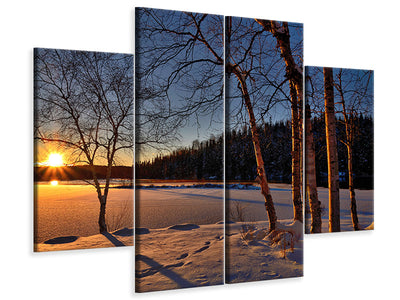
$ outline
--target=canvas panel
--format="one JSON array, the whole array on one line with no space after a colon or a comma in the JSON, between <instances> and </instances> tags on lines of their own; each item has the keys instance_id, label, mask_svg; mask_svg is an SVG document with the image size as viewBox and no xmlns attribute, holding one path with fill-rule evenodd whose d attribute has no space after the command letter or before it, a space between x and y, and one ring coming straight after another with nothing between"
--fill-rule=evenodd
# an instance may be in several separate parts
<instances>
[{"instance_id":1,"label":"canvas panel","mask_svg":"<svg viewBox=\"0 0 400 300\"><path fill-rule=\"evenodd\" d=\"M302 97L303 28L302 24L236 17L226 17L226 162L226 283L234 283L303 276L303 230L301 188L301 149Z\"/></svg>"},{"instance_id":2,"label":"canvas panel","mask_svg":"<svg viewBox=\"0 0 400 300\"><path fill-rule=\"evenodd\" d=\"M374 137L373 133L374 123L374 97L373 90L374 72L369 70L338 68L330 68L306 66L306 124L305 128L306 138L306 164L307 192L305 218L306 222L306 233L316 233L367 230L374 228L374 206L373 169ZM329 113L333 122L327 122ZM336 140L332 144L329 140Z\"/></svg>"},{"instance_id":3,"label":"canvas panel","mask_svg":"<svg viewBox=\"0 0 400 300\"><path fill-rule=\"evenodd\" d=\"M133 245L133 54L123 54L36 48L34 52L34 223L34 251L43 251L79 249Z\"/></svg>"},{"instance_id":4,"label":"canvas panel","mask_svg":"<svg viewBox=\"0 0 400 300\"><path fill-rule=\"evenodd\" d=\"M223 284L223 192L223 75L223 17L218 15L143 8L136 8L136 49L136 164L135 221L136 226L135 273L135 292L143 292Z\"/></svg>"}]
</instances>

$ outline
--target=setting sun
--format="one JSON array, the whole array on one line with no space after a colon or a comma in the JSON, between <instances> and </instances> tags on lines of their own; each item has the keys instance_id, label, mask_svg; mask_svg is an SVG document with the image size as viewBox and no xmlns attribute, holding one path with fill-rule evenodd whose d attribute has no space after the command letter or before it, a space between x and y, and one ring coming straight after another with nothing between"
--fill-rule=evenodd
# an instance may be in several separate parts
<instances>
[{"instance_id":1,"label":"setting sun","mask_svg":"<svg viewBox=\"0 0 400 300\"><path fill-rule=\"evenodd\" d=\"M56 167L63 166L64 164L62 155L58 153L51 153L48 158L47 163L47 165L54 167Z\"/></svg>"},{"instance_id":2,"label":"setting sun","mask_svg":"<svg viewBox=\"0 0 400 300\"><path fill-rule=\"evenodd\" d=\"M53 180L49 183L53 186L57 186L58 185L58 181L57 180Z\"/></svg>"}]
</instances>

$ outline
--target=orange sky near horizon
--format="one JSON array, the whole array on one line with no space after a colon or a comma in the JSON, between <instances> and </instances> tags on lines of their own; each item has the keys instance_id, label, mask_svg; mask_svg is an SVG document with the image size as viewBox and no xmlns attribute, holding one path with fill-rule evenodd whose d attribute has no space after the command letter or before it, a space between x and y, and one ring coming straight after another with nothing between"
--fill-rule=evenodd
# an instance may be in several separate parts
<instances>
[{"instance_id":1,"label":"orange sky near horizon","mask_svg":"<svg viewBox=\"0 0 400 300\"><path fill-rule=\"evenodd\" d=\"M35 141L35 145L34 165L43 166L48 166L54 164L49 161L50 155L55 154L60 154L62 157L62 165L87 165L87 161L86 163L83 154L79 160L76 153L71 149L66 149L62 145L54 143L44 143L40 141ZM131 156L126 152L118 151L115 160L115 164L119 166L133 166L133 150ZM98 157L95 161L95 165L106 165L106 159L102 157Z\"/></svg>"}]
</instances>

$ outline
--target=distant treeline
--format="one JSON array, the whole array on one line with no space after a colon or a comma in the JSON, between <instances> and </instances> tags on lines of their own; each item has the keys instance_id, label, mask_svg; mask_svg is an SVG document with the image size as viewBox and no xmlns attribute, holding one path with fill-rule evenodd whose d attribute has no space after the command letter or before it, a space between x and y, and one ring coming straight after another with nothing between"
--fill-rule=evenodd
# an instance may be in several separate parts
<instances>
[{"instance_id":1,"label":"distant treeline","mask_svg":"<svg viewBox=\"0 0 400 300\"><path fill-rule=\"evenodd\" d=\"M268 181L291 183L291 130L290 121L280 121L275 123L270 122L263 125L258 126L258 130L264 163L266 170ZM251 131L249 127L245 126L238 130L232 130L226 134L226 179L229 181L251 181L256 179L257 175L257 168L252 139Z\"/></svg>"},{"instance_id":2,"label":"distant treeline","mask_svg":"<svg viewBox=\"0 0 400 300\"><path fill-rule=\"evenodd\" d=\"M195 140L191 146L175 150L171 154L163 156L160 155L150 161L136 163L136 172L137 178L142 179L222 179L223 165L223 137L214 138L201 142ZM271 122L258 126L259 137L268 179L271 182L291 183L291 121L279 121L274 123ZM240 129L227 131L226 136L226 181L253 181L258 176L250 127L244 126ZM353 119L353 125L357 128L353 147L354 155L355 188L372 188L373 184L373 118L361 115ZM327 163L324 118L312 118L313 130L316 154L317 185L322 186L327 186ZM345 126L342 121L337 119L337 129L340 179L340 183L343 188L348 186L347 165L347 153L346 146L340 141L345 139Z\"/></svg>"},{"instance_id":3,"label":"distant treeline","mask_svg":"<svg viewBox=\"0 0 400 300\"><path fill-rule=\"evenodd\" d=\"M56 167L40 166L34 167L34 180L37 181L64 180L88 180L93 178L91 170L89 166L85 165L79 166L72 166ZM133 172L132 167L126 166L112 166L111 178L133 179ZM106 166L94 166L96 174L99 179L106 179Z\"/></svg>"},{"instance_id":4,"label":"distant treeline","mask_svg":"<svg viewBox=\"0 0 400 300\"><path fill-rule=\"evenodd\" d=\"M350 117L350 122L354 128L355 132L353 144L353 159L354 181L355 188L373 189L373 185L374 145L373 146L374 136L374 122L372 117L360 115L356 117ZM316 155L316 163L317 185L328 187L327 149L326 147L325 124L324 116L317 118L313 118L312 122ZM339 118L336 123L336 129L338 150L340 187L344 188L348 188L348 172L347 149L345 145L342 141L346 141L346 133L344 121Z\"/></svg>"},{"instance_id":5,"label":"distant treeline","mask_svg":"<svg viewBox=\"0 0 400 300\"><path fill-rule=\"evenodd\" d=\"M258 128L263 157L268 179L270 182L278 182L291 183L291 125L289 121L285 122L281 122L274 123L266 123ZM245 126L240 131L233 130L227 133L226 170L226 176L227 180L254 180L257 175L256 163L255 159L250 129ZM360 115L357 117L353 117L352 123L355 129L355 137L353 143L353 167L355 178L355 188L373 188L373 118ZM324 117L312 118L312 124L316 154L316 162L317 186L328 186L327 158L325 130L325 122ZM340 184L342 188L348 188L348 179L347 150L344 143L346 135L345 126L342 120L338 119L336 124L337 128L337 134L340 180Z\"/></svg>"},{"instance_id":6,"label":"distant treeline","mask_svg":"<svg viewBox=\"0 0 400 300\"><path fill-rule=\"evenodd\" d=\"M222 136L216 137L212 136L209 140L200 142L196 139L190 147L186 147L173 151L171 154L162 156L160 155L154 158L150 161L136 163L136 177L139 179L169 179L173 180L180 179L188 179L199 180L203 179L218 180L222 180L223 174L223 140Z\"/></svg>"}]
</instances>

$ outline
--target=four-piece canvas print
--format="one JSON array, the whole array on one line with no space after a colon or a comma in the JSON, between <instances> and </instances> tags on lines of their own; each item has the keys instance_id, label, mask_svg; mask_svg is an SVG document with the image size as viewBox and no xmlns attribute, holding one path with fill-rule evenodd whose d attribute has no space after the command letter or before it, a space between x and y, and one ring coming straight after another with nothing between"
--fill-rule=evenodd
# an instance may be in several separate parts
<instances>
[{"instance_id":1,"label":"four-piece canvas print","mask_svg":"<svg viewBox=\"0 0 400 300\"><path fill-rule=\"evenodd\" d=\"M303 66L303 24L279 21L147 8L135 8L135 56L129 54L34 48L34 250L38 252L135 245L135 291L146 292L303 276L303 233L317 233L368 230L374 228L373 152L374 144L374 73L370 70Z\"/></svg>"}]
</instances>

